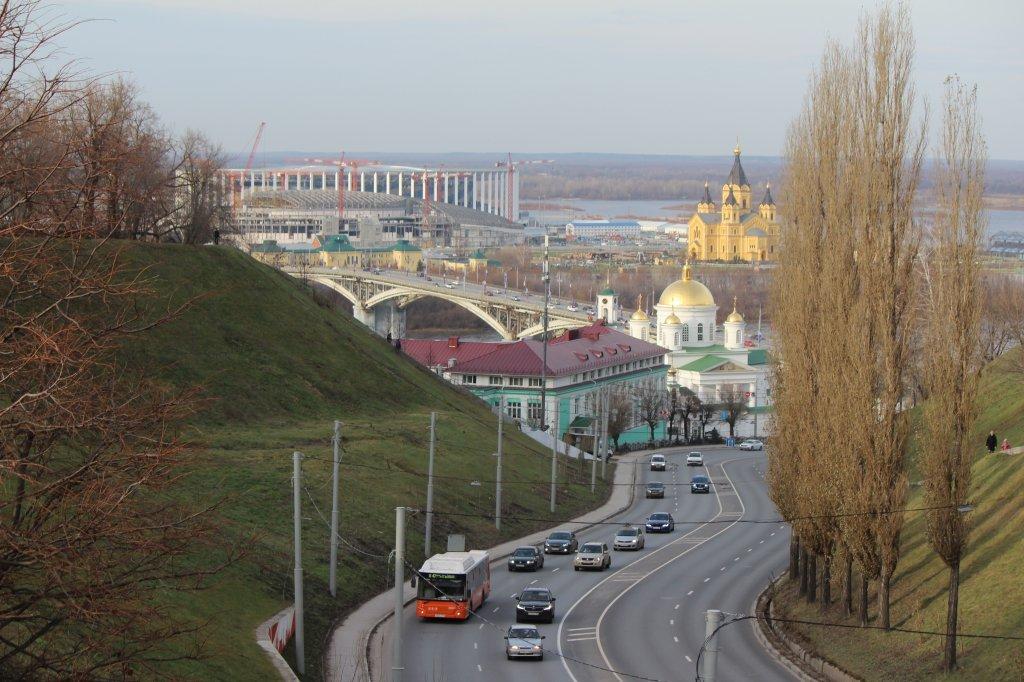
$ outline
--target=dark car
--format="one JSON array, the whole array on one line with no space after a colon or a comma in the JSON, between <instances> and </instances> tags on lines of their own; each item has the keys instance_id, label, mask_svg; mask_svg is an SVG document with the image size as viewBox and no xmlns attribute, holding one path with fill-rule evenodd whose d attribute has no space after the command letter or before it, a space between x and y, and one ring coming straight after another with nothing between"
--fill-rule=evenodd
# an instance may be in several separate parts
<instances>
[{"instance_id":1,"label":"dark car","mask_svg":"<svg viewBox=\"0 0 1024 682\"><path fill-rule=\"evenodd\" d=\"M578 549L578 541L574 532L570 531L556 531L551 533L545 541L543 549L544 553L551 553L570 554L575 553Z\"/></svg>"},{"instance_id":2,"label":"dark car","mask_svg":"<svg viewBox=\"0 0 1024 682\"><path fill-rule=\"evenodd\" d=\"M666 512L657 512L650 515L647 519L645 523L646 530L651 533L660 532L666 533L674 531L674 519L672 515Z\"/></svg>"},{"instance_id":3,"label":"dark car","mask_svg":"<svg viewBox=\"0 0 1024 682\"><path fill-rule=\"evenodd\" d=\"M706 494L710 492L711 481L707 476L701 475L696 475L691 480L691 493L704 493Z\"/></svg>"},{"instance_id":4,"label":"dark car","mask_svg":"<svg viewBox=\"0 0 1024 682\"><path fill-rule=\"evenodd\" d=\"M535 588L531 587L523 590L521 594L516 597L516 622L534 621L553 622L555 614L555 597L548 588Z\"/></svg>"},{"instance_id":5,"label":"dark car","mask_svg":"<svg viewBox=\"0 0 1024 682\"><path fill-rule=\"evenodd\" d=\"M538 548L531 546L523 546L516 549L508 559L508 568L510 571L527 570L534 571L543 568L544 562L544 557L542 553Z\"/></svg>"},{"instance_id":6,"label":"dark car","mask_svg":"<svg viewBox=\"0 0 1024 682\"><path fill-rule=\"evenodd\" d=\"M646 498L664 498L665 494L665 485L660 482L651 482L646 485Z\"/></svg>"}]
</instances>

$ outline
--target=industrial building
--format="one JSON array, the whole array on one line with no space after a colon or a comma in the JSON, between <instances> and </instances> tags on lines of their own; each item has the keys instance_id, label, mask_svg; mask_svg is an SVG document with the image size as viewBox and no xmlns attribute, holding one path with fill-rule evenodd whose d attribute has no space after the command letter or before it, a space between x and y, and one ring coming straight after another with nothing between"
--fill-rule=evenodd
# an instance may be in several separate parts
<instances>
[{"instance_id":1,"label":"industrial building","mask_svg":"<svg viewBox=\"0 0 1024 682\"><path fill-rule=\"evenodd\" d=\"M641 236L642 230L640 223L635 220L583 220L570 222L566 226L566 239L634 239Z\"/></svg>"}]
</instances>

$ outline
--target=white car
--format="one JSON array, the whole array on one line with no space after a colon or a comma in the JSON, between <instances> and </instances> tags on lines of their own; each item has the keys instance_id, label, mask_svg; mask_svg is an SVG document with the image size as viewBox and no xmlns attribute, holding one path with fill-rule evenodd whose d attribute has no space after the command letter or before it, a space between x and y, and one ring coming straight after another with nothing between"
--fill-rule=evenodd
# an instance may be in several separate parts
<instances>
[{"instance_id":1,"label":"white car","mask_svg":"<svg viewBox=\"0 0 1024 682\"><path fill-rule=\"evenodd\" d=\"M650 459L650 471L666 471L666 460L664 455L660 454L653 454Z\"/></svg>"},{"instance_id":2,"label":"white car","mask_svg":"<svg viewBox=\"0 0 1024 682\"><path fill-rule=\"evenodd\" d=\"M686 458L686 466L703 466L704 463L702 453L697 451L693 451L688 454Z\"/></svg>"},{"instance_id":3,"label":"white car","mask_svg":"<svg viewBox=\"0 0 1024 682\"><path fill-rule=\"evenodd\" d=\"M575 312L579 311L579 307L575 304L571 304L567 306L567 310L571 312Z\"/></svg>"},{"instance_id":4,"label":"white car","mask_svg":"<svg viewBox=\"0 0 1024 682\"><path fill-rule=\"evenodd\" d=\"M738 449L742 450L757 451L763 450L764 444L761 440L753 439L747 439L738 444Z\"/></svg>"}]
</instances>

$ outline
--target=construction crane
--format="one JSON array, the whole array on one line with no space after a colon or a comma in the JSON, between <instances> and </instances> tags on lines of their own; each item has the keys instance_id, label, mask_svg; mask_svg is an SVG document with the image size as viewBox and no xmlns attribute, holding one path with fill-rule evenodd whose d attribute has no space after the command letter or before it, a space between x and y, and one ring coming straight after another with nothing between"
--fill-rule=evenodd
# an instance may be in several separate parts
<instances>
[{"instance_id":1,"label":"construction crane","mask_svg":"<svg viewBox=\"0 0 1024 682\"><path fill-rule=\"evenodd\" d=\"M432 171L425 170L411 176L414 184L411 195L415 196L415 183L420 181L422 196L421 204L422 212L421 235L423 230L430 230L433 238L433 231L430 227L430 219L434 212L436 203L445 201L442 183L446 186L448 180L453 178L457 184L462 178L470 177L472 173L451 171L444 171L443 165ZM433 177L433 192L428 191L430 177ZM436 199L430 195L436 195Z\"/></svg>"},{"instance_id":2,"label":"construction crane","mask_svg":"<svg viewBox=\"0 0 1024 682\"><path fill-rule=\"evenodd\" d=\"M345 158L345 152L341 151L339 158L335 159L306 158L300 159L287 159L288 162L299 162L317 165L332 165L338 168L337 189L338 193L337 204L340 219L344 218L345 206L345 168L351 169L348 174L349 182L353 184L360 165L372 165L379 164L379 161L364 159ZM358 189L352 186L352 190Z\"/></svg>"},{"instance_id":3,"label":"construction crane","mask_svg":"<svg viewBox=\"0 0 1024 682\"><path fill-rule=\"evenodd\" d=\"M513 160L509 151L506 161L494 163L496 167L503 167L507 169L506 196L506 201L507 211L509 215L505 216L509 220L514 221L518 220L518 215L513 215L514 207L513 198L514 200L515 175L518 171L519 166L524 165L555 163L553 159L527 160Z\"/></svg>"},{"instance_id":4,"label":"construction crane","mask_svg":"<svg viewBox=\"0 0 1024 682\"><path fill-rule=\"evenodd\" d=\"M263 134L267 122L260 122L243 171L237 181L237 189L233 178L232 185L233 190L232 197L232 203L233 209L237 211L240 205L246 179L251 170L255 155Z\"/></svg>"}]
</instances>

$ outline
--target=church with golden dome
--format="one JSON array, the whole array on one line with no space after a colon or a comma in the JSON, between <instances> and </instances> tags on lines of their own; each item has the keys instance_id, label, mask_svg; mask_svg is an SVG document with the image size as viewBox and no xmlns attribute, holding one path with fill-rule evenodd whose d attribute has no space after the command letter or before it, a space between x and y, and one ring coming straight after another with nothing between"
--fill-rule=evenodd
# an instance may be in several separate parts
<instances>
[{"instance_id":1,"label":"church with golden dome","mask_svg":"<svg viewBox=\"0 0 1024 682\"><path fill-rule=\"evenodd\" d=\"M683 268L682 277L665 288L654 307L656 324L652 327L650 316L643 310L642 301L638 301L637 310L628 321L629 334L635 338L651 341L667 349L666 360L670 367L668 374L668 388L683 387L690 389L705 403L719 403L726 397L739 394L745 396L751 408L767 406L770 402L767 378L767 352L753 339L748 338L746 323L735 298L731 311L718 327L717 320L719 308L710 290L702 283L694 279L691 266L688 261Z\"/></svg>"},{"instance_id":2,"label":"church with golden dome","mask_svg":"<svg viewBox=\"0 0 1024 682\"><path fill-rule=\"evenodd\" d=\"M776 218L776 206L771 194L770 185L766 184L764 196L755 209L752 203L752 191L741 162L739 146L734 149L734 162L728 178L722 187L721 204L716 204L711 195L709 185L705 182L704 195L695 212L688 222L688 253L692 260L742 261L755 262L775 260L779 245L779 225Z\"/></svg>"}]
</instances>

